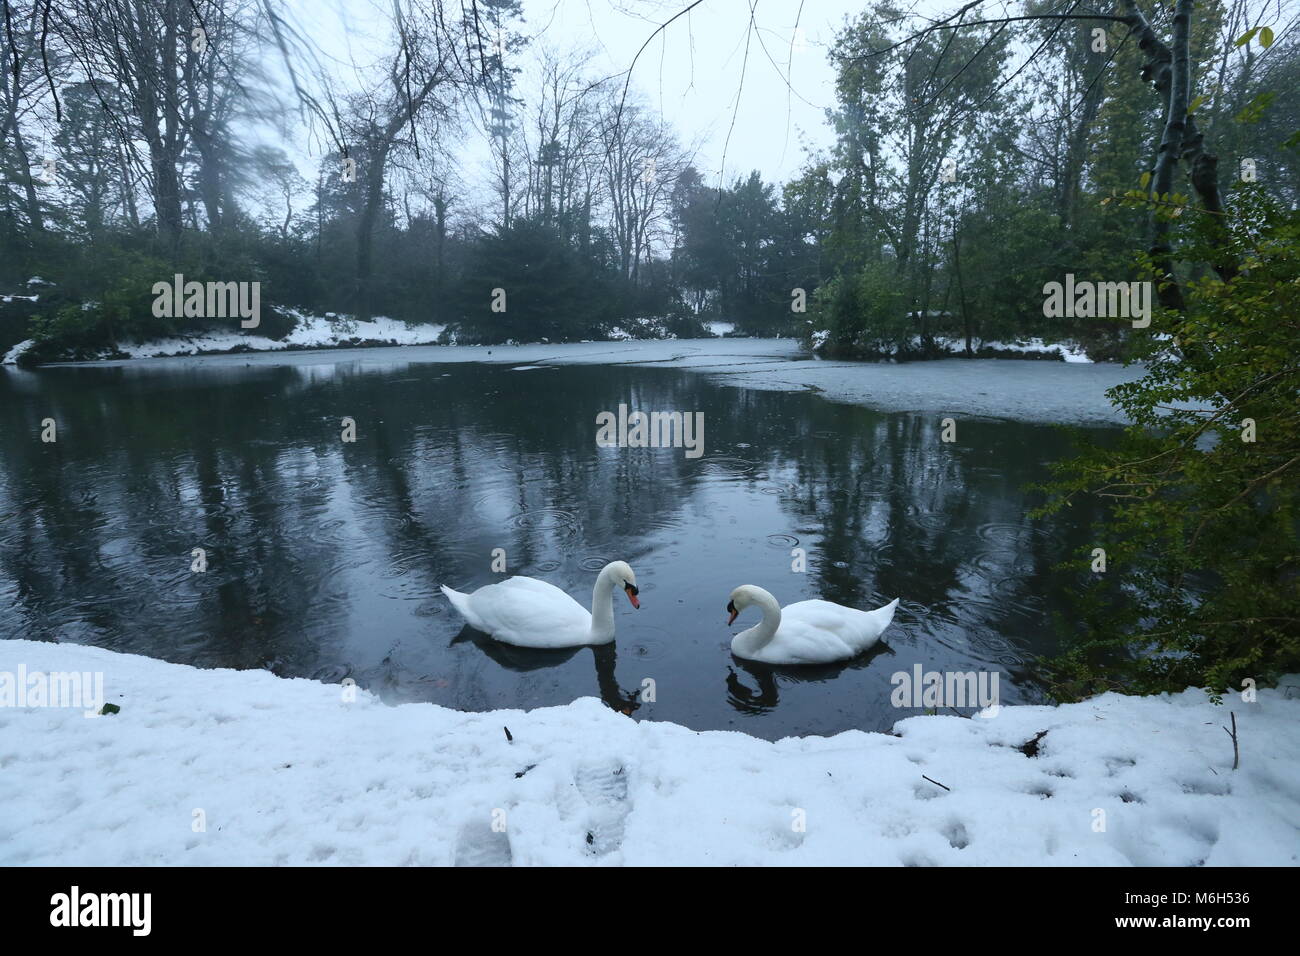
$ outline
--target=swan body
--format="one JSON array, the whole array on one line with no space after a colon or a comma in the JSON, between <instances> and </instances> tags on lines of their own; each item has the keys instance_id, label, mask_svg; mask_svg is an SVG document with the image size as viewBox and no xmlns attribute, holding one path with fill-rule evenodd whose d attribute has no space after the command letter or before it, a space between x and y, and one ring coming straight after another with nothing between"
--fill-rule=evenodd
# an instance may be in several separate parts
<instances>
[{"instance_id":1,"label":"swan body","mask_svg":"<svg viewBox=\"0 0 1300 956\"><path fill-rule=\"evenodd\" d=\"M640 608L634 572L626 562L616 561L605 566L598 575L593 592L591 613L558 587L531 577L517 575L466 594L442 585L441 590L451 603L473 627L504 643L531 648L558 648L611 643L615 635L612 595L614 587L622 587L634 607Z\"/></svg>"},{"instance_id":2,"label":"swan body","mask_svg":"<svg viewBox=\"0 0 1300 956\"><path fill-rule=\"evenodd\" d=\"M731 644L732 651L737 657L772 664L825 664L852 658L876 644L892 620L899 601L895 600L877 610L863 611L846 607L824 600L805 600L782 608L772 594L761 587L746 584L733 590L728 607L730 624L740 612L751 605L760 606L764 616L758 624L736 635Z\"/></svg>"}]
</instances>

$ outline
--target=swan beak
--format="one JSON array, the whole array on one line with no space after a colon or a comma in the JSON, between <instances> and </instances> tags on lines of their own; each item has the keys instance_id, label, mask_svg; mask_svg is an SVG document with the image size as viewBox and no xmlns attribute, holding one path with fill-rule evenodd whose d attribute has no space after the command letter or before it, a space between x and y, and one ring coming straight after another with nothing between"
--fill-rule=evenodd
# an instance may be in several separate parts
<instances>
[{"instance_id":1,"label":"swan beak","mask_svg":"<svg viewBox=\"0 0 1300 956\"><path fill-rule=\"evenodd\" d=\"M733 602L728 602L727 609L729 613L729 617L727 623L729 627L732 624L738 615L738 611L735 607Z\"/></svg>"},{"instance_id":2,"label":"swan beak","mask_svg":"<svg viewBox=\"0 0 1300 956\"><path fill-rule=\"evenodd\" d=\"M624 589L632 606L636 609L640 609L640 604L637 596L639 592L637 588L631 584L627 584Z\"/></svg>"}]
</instances>

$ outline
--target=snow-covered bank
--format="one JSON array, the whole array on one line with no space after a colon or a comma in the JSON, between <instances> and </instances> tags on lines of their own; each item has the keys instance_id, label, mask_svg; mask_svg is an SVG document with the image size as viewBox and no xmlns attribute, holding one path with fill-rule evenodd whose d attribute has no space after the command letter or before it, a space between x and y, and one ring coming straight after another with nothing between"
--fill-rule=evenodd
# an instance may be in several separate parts
<instances>
[{"instance_id":1,"label":"snow-covered bank","mask_svg":"<svg viewBox=\"0 0 1300 956\"><path fill-rule=\"evenodd\" d=\"M973 339L971 348L977 352L987 349L997 352L1010 352L1014 353L1056 355L1067 363L1091 363L1092 360L1081 346L1071 343L1046 343L1043 339L1034 337L1028 339L1008 342L992 340ZM963 352L965 348L965 340L953 338L938 339L938 344L955 354Z\"/></svg>"},{"instance_id":2,"label":"snow-covered bank","mask_svg":"<svg viewBox=\"0 0 1300 956\"><path fill-rule=\"evenodd\" d=\"M411 325L384 316L363 322L334 314L314 316L286 309L297 320L294 327L282 340L243 332L236 329L203 331L140 342L122 341L116 347L116 353L109 349L102 353L101 361L125 354L133 359L145 359L231 353L264 353L306 349L329 349L375 343L397 346L434 345L446 326L426 323ZM20 356L36 343L29 339L17 344L0 359L0 365L16 365Z\"/></svg>"},{"instance_id":3,"label":"snow-covered bank","mask_svg":"<svg viewBox=\"0 0 1300 956\"><path fill-rule=\"evenodd\" d=\"M281 340L261 336L241 333L237 330L222 332L208 332L141 343L121 343L119 349L134 358L146 358L159 356L194 355L211 352L226 352L239 347L259 352L301 348L330 348L358 342L379 342L402 346L435 344L444 326L429 324L408 325L404 322L385 317L362 321L334 315L314 316L291 310L284 310L296 318L294 329Z\"/></svg>"},{"instance_id":4,"label":"snow-covered bank","mask_svg":"<svg viewBox=\"0 0 1300 956\"><path fill-rule=\"evenodd\" d=\"M1081 424L1115 424L1124 420L1103 394L1111 386L1140 377L1143 369L1107 363L1085 364L1007 359L949 359L903 363L811 360L794 339L703 339L485 346L375 348L351 350L299 351L98 362L101 367L196 368L241 365L345 366L362 371L388 369L401 364L478 362L523 365L606 364L685 369L709 375L721 383L756 389L817 392L832 401L894 411Z\"/></svg>"},{"instance_id":5,"label":"snow-covered bank","mask_svg":"<svg viewBox=\"0 0 1300 956\"><path fill-rule=\"evenodd\" d=\"M389 707L362 691L345 703L342 686L278 678L266 672L206 671L78 645L2 641L0 672L102 672L106 699L121 708L116 715L87 719L80 708L0 708L0 864L805 864L1294 865L1300 861L1300 698L1295 689L1262 690L1258 702L1212 706L1200 691L1150 698L1102 697L1065 707L1003 707L996 718L918 717L898 722L898 737L852 731L829 738L790 738L773 744L738 733L706 732L620 716L589 697L558 708L467 714L424 703ZM1234 710L1242 749L1241 770L1232 771L1232 745L1221 728ZM1044 730L1034 757L1018 748Z\"/></svg>"},{"instance_id":6,"label":"snow-covered bank","mask_svg":"<svg viewBox=\"0 0 1300 956\"><path fill-rule=\"evenodd\" d=\"M20 356L35 344L35 340L31 339L27 339L17 343L4 354L0 359L0 365L16 365Z\"/></svg>"}]
</instances>

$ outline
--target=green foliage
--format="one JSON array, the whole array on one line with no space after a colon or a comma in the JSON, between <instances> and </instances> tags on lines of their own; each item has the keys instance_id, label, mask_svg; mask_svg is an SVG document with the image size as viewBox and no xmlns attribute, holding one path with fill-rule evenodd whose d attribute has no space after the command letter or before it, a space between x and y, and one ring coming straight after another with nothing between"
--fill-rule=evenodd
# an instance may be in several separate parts
<instances>
[{"instance_id":1,"label":"green foliage","mask_svg":"<svg viewBox=\"0 0 1300 956\"><path fill-rule=\"evenodd\" d=\"M584 261L576 249L539 221L516 219L511 226L481 237L470 253L457 296L459 317L457 333L460 341L491 343L511 341L523 342L601 337L602 328L615 317L610 308L611 297L607 293L614 282L613 276L592 261ZM493 301L501 301L495 290L504 292L504 311L493 311Z\"/></svg>"},{"instance_id":2,"label":"green foliage","mask_svg":"<svg viewBox=\"0 0 1300 956\"><path fill-rule=\"evenodd\" d=\"M1187 285L1185 312L1156 312L1139 356L1148 364L1142 379L1111 389L1111 396L1133 421L1116 448L1085 446L1078 457L1058 464L1044 511L1057 511L1089 496L1110 504L1110 515L1096 530L1096 541L1080 558L1079 614L1069 650L1050 665L1061 697L1074 697L1117 685L1136 692L1177 690L1193 684L1217 693L1240 688L1247 677L1263 684L1300 667L1300 482L1300 352L1300 215L1266 198L1257 188L1243 188L1234 195L1226 217L1200 216L1177 253L1186 261L1216 264L1227 271L1227 279L1211 271ZM1091 572L1091 547L1106 549L1106 571ZM1231 258L1241 263L1235 275L1227 265Z\"/></svg>"},{"instance_id":3,"label":"green foliage","mask_svg":"<svg viewBox=\"0 0 1300 956\"><path fill-rule=\"evenodd\" d=\"M811 331L827 330L829 335L824 344L833 353L872 356L891 354L907 343L913 329L906 315L906 306L893 264L889 262L870 262L851 274L841 274L818 289L810 323Z\"/></svg>"},{"instance_id":4,"label":"green foliage","mask_svg":"<svg viewBox=\"0 0 1300 956\"><path fill-rule=\"evenodd\" d=\"M38 272L55 283L54 294L43 295L31 318L29 332L52 355L61 351L71 357L85 357L121 342L139 341L207 328L213 323L180 317L154 316L154 285L159 282L171 283L176 272L184 275L186 281L225 281L235 275L242 281L259 281L259 273L249 254L208 239L183 252L179 260L169 260L151 250L148 243L126 234L107 237L86 245L61 247ZM284 335L293 324L271 308L272 303L266 295L261 296L262 320L258 335ZM219 269L209 263L221 262Z\"/></svg>"},{"instance_id":5,"label":"green foliage","mask_svg":"<svg viewBox=\"0 0 1300 956\"><path fill-rule=\"evenodd\" d=\"M784 205L778 200L774 186L764 182L756 170L724 189L706 188L693 168L684 175L674 194L674 216L679 238L672 257L673 278L683 307L699 315L734 323L738 332L749 335L790 335L799 330L798 314L792 311L792 289L801 288L810 296L820 281L815 247L807 240L821 228L826 196L805 178L783 192Z\"/></svg>"}]
</instances>

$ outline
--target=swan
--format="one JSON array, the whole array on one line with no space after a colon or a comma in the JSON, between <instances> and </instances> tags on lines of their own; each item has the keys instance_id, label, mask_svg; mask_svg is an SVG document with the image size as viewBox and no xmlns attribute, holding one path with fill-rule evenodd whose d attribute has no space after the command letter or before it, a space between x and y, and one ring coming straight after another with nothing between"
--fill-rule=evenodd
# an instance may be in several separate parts
<instances>
[{"instance_id":1,"label":"swan","mask_svg":"<svg viewBox=\"0 0 1300 956\"><path fill-rule=\"evenodd\" d=\"M727 606L729 626L749 605L756 605L763 610L762 621L735 636L730 647L737 657L772 664L824 664L852 658L874 645L893 618L899 599L873 611L861 611L822 600L805 600L782 608L771 593L758 586L742 585L732 592Z\"/></svg>"},{"instance_id":2,"label":"swan","mask_svg":"<svg viewBox=\"0 0 1300 956\"><path fill-rule=\"evenodd\" d=\"M490 584L470 593L459 592L444 585L440 590L472 626L499 641L517 646L535 648L557 648L605 644L614 641L615 629L612 596L615 587L622 586L634 608L640 608L634 570L625 561L613 561L601 569L594 586L590 613L560 588L532 577L513 576L499 583Z\"/></svg>"}]
</instances>

